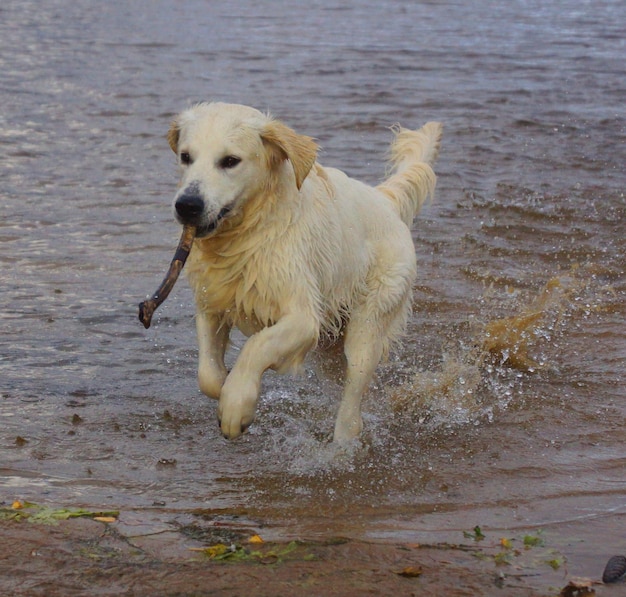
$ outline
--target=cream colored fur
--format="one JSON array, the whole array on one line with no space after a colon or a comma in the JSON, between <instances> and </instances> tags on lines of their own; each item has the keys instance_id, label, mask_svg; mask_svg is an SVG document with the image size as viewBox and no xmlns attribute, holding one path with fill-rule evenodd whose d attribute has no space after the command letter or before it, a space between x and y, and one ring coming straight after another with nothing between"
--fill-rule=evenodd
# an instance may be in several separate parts
<instances>
[{"instance_id":1,"label":"cream colored fur","mask_svg":"<svg viewBox=\"0 0 626 597\"><path fill-rule=\"evenodd\" d=\"M424 201L434 192L436 178L431 166L438 154L442 125L431 121L418 131L396 128L391 151L393 173L376 189L316 163L317 144L310 138L299 134L270 117L245 106L215 103L197 105L176 117L167 138L181 161L182 177L175 204L191 194L202 200L203 212L193 218L203 236L196 239L186 267L196 300L199 349L199 386L204 393L219 400L218 414L223 435L235 439L253 422L263 372L269 368L285 371L298 370L307 352L316 347L321 335L343 340L347 366L345 388L335 424L334 441L346 441L358 435L362 428L360 404L378 363L404 329L411 303L411 289L416 276L416 256L409 227ZM224 354L232 326L236 326L249 336L230 372L225 369ZM241 160L234 165L224 166L226 155ZM178 213L180 222L190 222Z\"/></svg>"}]
</instances>

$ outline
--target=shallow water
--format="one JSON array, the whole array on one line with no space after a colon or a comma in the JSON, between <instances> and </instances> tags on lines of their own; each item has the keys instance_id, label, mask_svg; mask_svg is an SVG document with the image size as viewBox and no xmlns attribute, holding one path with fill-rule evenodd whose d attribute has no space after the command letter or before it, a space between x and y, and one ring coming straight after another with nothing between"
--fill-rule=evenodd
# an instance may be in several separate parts
<instances>
[{"instance_id":1,"label":"shallow water","mask_svg":"<svg viewBox=\"0 0 626 597\"><path fill-rule=\"evenodd\" d=\"M161 508L169 518L195 509L250 518L280 536L348 536L415 541L462 540L462 532L477 525L502 535L523 528L543 528L583 574L599 574L607 557L624 550L626 522L625 279L626 222L623 4L620 0L457 4L450 2L362 2L340 8L325 0L303 4L241 2L236 17L229 6L203 2L106 2L95 9L90 1L5 1L0 9L0 193L1 293L0 430L2 499L135 509ZM413 315L405 342L382 368L364 404L366 428L361 442L340 453L328 443L340 389L339 375L312 360L303 379L266 374L257 421L245 438L229 444L218 433L214 404L198 392L195 379L196 347L191 293L181 281L146 332L136 318L136 304L155 288L168 266L179 232L169 209L176 183L176 164L164 138L171 115L191 102L208 99L238 102L268 110L301 132L320 139L322 160L372 184L382 179L392 124L415 127L435 118L445 124L437 198L417 219L414 234L420 272ZM486 340L501 329L514 331L494 345ZM236 337L228 357L233 360L243 340Z\"/></svg>"}]
</instances>

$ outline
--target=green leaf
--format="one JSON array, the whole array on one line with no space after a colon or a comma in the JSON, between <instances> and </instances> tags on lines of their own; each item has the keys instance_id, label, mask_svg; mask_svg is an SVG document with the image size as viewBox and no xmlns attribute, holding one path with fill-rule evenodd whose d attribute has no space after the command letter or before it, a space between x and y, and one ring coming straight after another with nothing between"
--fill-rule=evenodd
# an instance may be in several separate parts
<instances>
[{"instance_id":1,"label":"green leaf","mask_svg":"<svg viewBox=\"0 0 626 597\"><path fill-rule=\"evenodd\" d=\"M556 557L552 559L547 561L548 565L555 570L558 570L564 563L564 558L560 557Z\"/></svg>"},{"instance_id":2,"label":"green leaf","mask_svg":"<svg viewBox=\"0 0 626 597\"><path fill-rule=\"evenodd\" d=\"M471 539L476 542L484 540L486 536L483 533L479 525L474 527L473 532L464 531L462 535L466 538Z\"/></svg>"},{"instance_id":3,"label":"green leaf","mask_svg":"<svg viewBox=\"0 0 626 597\"><path fill-rule=\"evenodd\" d=\"M119 511L99 512L82 509L69 509L63 508L57 509L28 502L25 502L20 509L8 508L0 508L0 519L21 521L26 520L30 523L56 525L61 520L65 520L78 517L119 517Z\"/></svg>"},{"instance_id":4,"label":"green leaf","mask_svg":"<svg viewBox=\"0 0 626 597\"><path fill-rule=\"evenodd\" d=\"M535 535L525 535L523 539L523 543L525 547L529 549L533 547L536 547L544 545L544 541L542 537L540 537L539 534Z\"/></svg>"}]
</instances>

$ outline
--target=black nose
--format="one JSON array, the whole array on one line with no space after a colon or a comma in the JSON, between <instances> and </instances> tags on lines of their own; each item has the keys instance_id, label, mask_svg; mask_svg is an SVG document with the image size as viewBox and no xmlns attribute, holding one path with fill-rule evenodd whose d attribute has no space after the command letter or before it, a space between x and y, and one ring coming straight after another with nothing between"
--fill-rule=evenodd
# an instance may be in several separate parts
<instances>
[{"instance_id":1,"label":"black nose","mask_svg":"<svg viewBox=\"0 0 626 597\"><path fill-rule=\"evenodd\" d=\"M181 219L188 222L192 222L198 219L201 215L204 209L204 201L199 195L184 193L175 201L175 208L176 212Z\"/></svg>"}]
</instances>

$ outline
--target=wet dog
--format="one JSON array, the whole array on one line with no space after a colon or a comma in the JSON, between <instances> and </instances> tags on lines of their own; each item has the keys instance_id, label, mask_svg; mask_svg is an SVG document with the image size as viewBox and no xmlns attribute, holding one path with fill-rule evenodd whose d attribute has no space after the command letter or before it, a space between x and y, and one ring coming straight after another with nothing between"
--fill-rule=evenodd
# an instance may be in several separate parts
<instances>
[{"instance_id":1,"label":"wet dog","mask_svg":"<svg viewBox=\"0 0 626 597\"><path fill-rule=\"evenodd\" d=\"M254 420L262 375L269 367L281 372L299 370L307 352L315 348L321 335L342 340L346 362L345 388L335 423L334 441L354 439L362 430L361 400L381 359L403 331L410 309L412 288L416 275L416 259L410 227L423 202L434 192L436 177L431 166L438 155L442 126L432 121L416 131L396 127L391 152L393 172L379 187L368 186L316 161L318 146L312 138L297 133L284 124L250 107L221 103L203 103L181 113L173 121L167 138L181 165L181 182L173 204L178 222L198 228L187 266L188 276L195 295L199 352L198 380L203 393L219 400L218 415L223 436L233 439L243 433ZM224 366L224 354L233 325L249 337L230 372Z\"/></svg>"}]
</instances>

